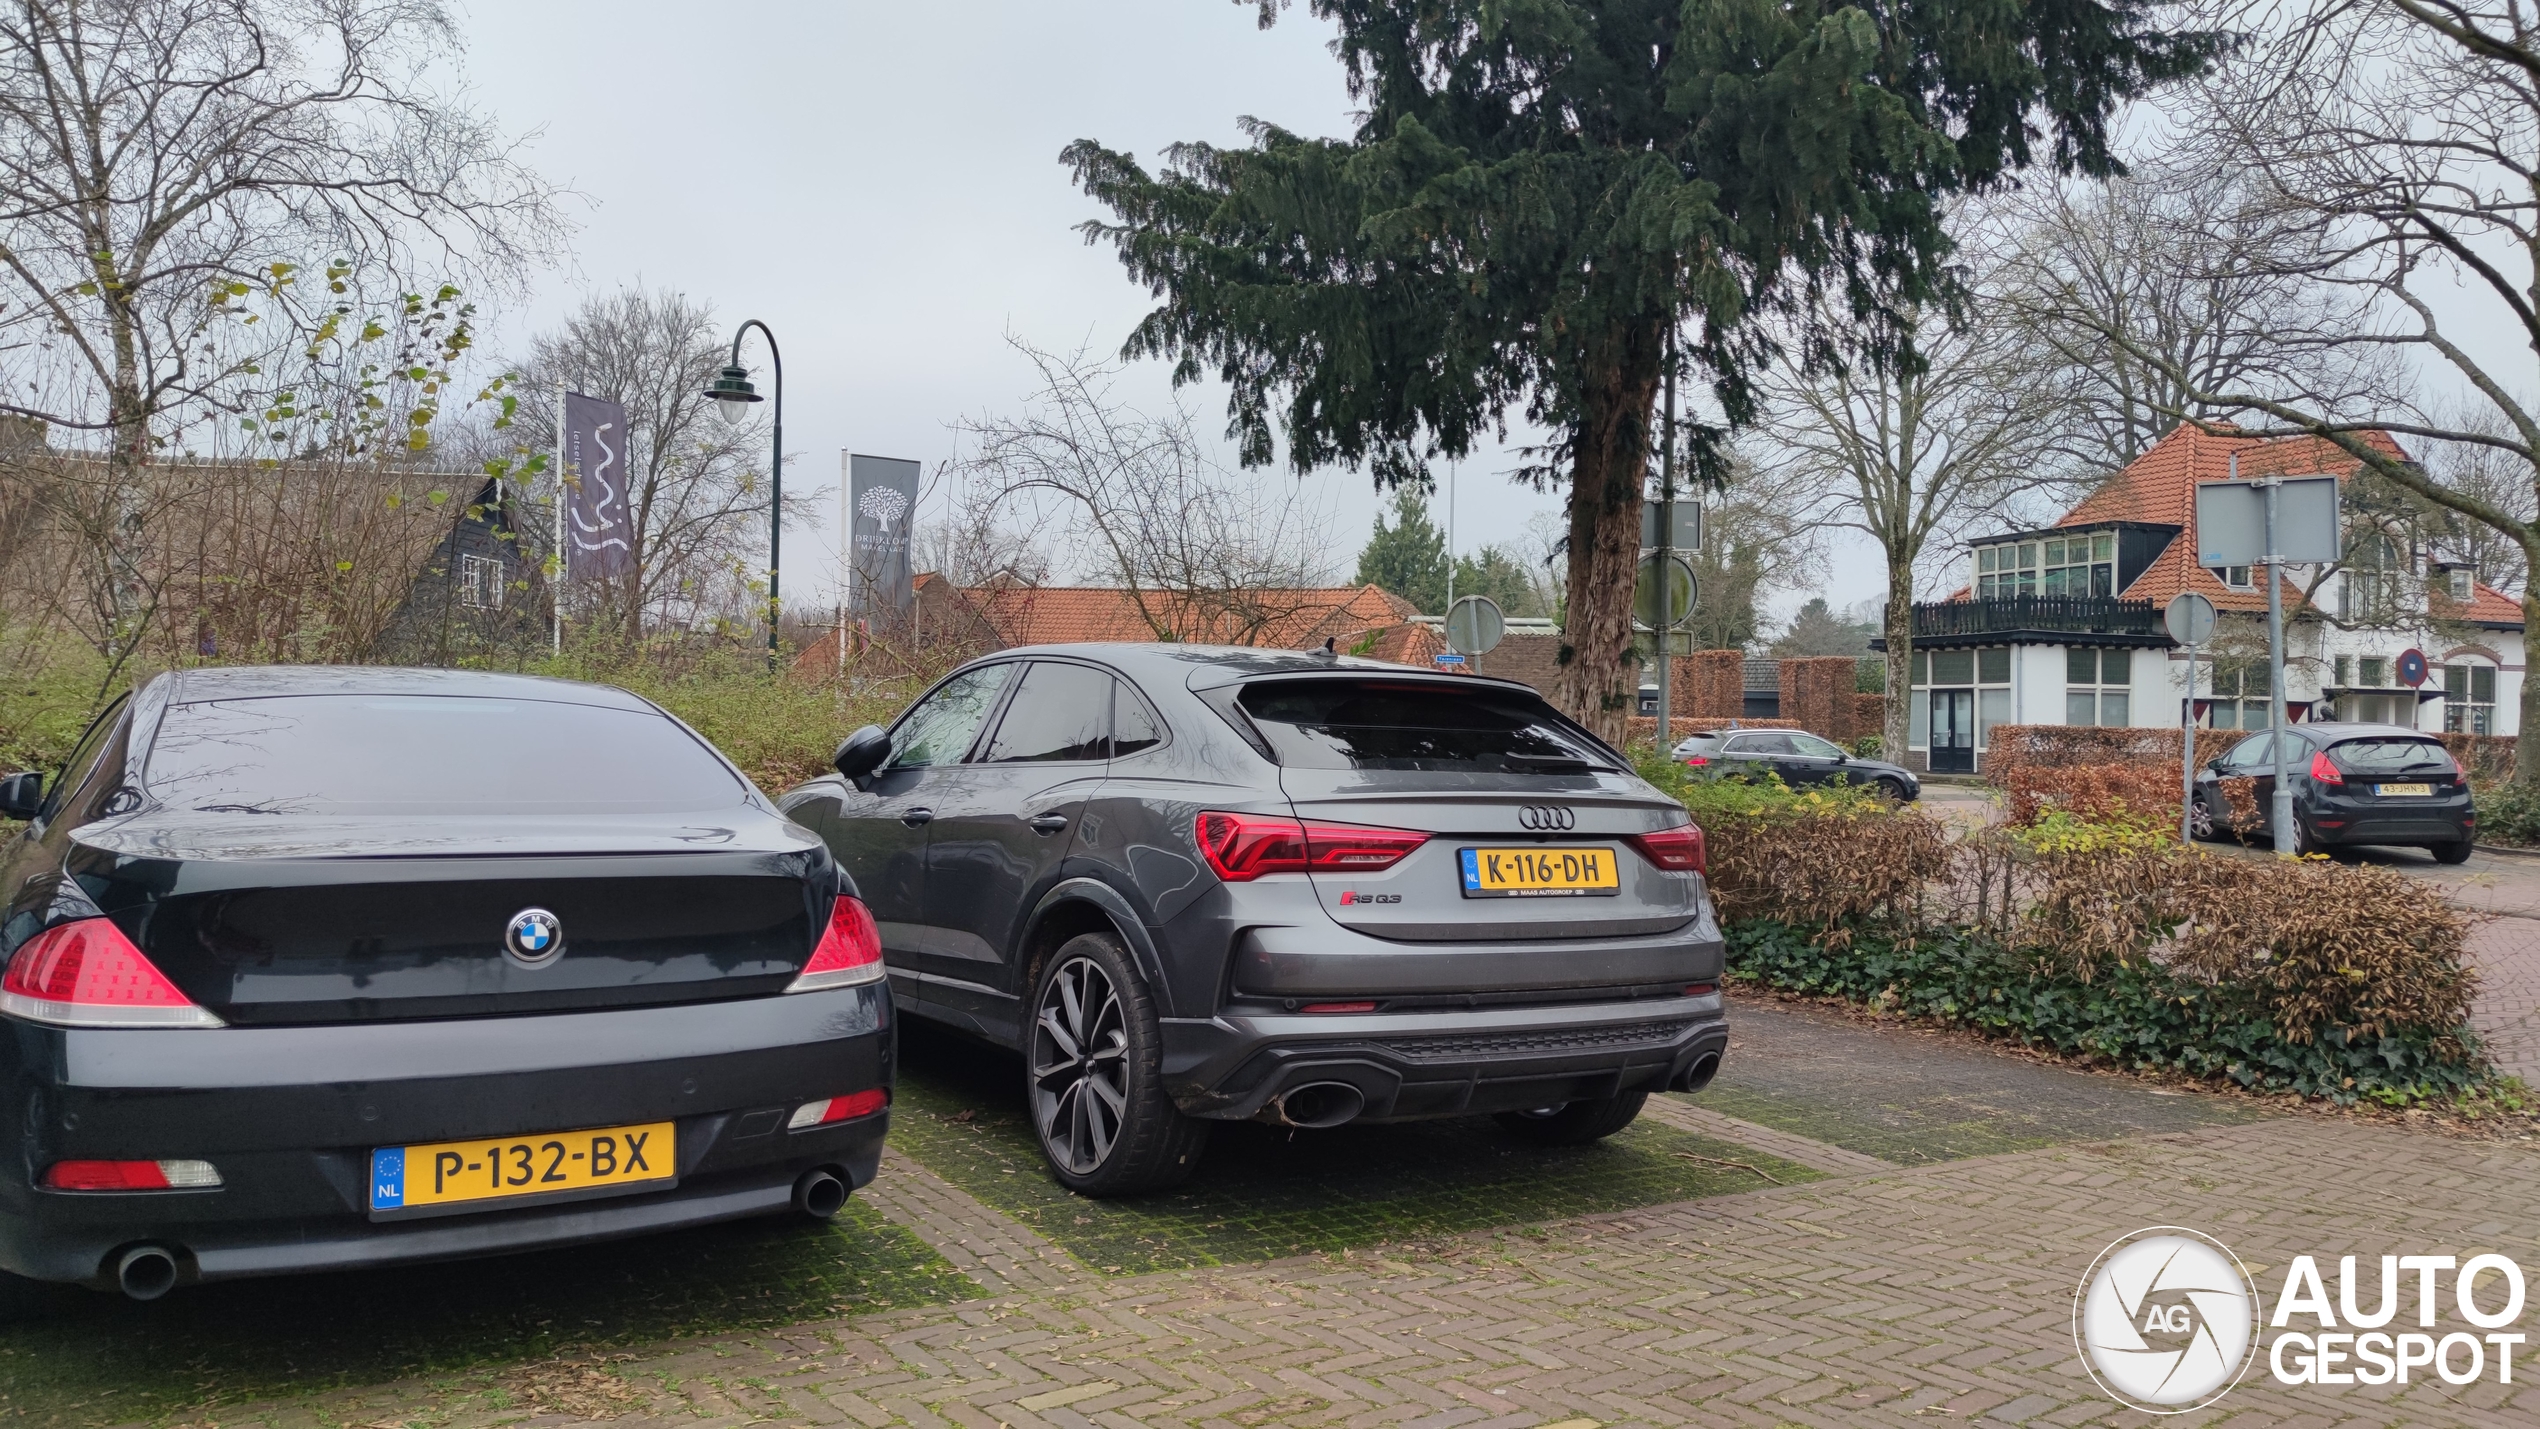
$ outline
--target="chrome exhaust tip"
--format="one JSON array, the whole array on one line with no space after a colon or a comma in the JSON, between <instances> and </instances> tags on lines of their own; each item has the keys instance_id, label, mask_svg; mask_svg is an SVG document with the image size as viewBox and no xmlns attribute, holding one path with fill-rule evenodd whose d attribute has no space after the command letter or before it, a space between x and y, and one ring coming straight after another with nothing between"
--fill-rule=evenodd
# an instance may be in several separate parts
<instances>
[{"instance_id":1,"label":"chrome exhaust tip","mask_svg":"<svg viewBox=\"0 0 2540 1429\"><path fill-rule=\"evenodd\" d=\"M803 1174L794 1185L792 1193L792 1207L797 1213L814 1220L825 1221L835 1216L849 1199L850 1188L844 1179L829 1168L816 1168Z\"/></svg>"},{"instance_id":2,"label":"chrome exhaust tip","mask_svg":"<svg viewBox=\"0 0 2540 1429\"><path fill-rule=\"evenodd\" d=\"M167 1248L155 1245L141 1245L125 1251L117 1261L115 1277L118 1288L129 1298L138 1302L154 1301L172 1290L179 1279L179 1266L175 1255Z\"/></svg>"},{"instance_id":3,"label":"chrome exhaust tip","mask_svg":"<svg viewBox=\"0 0 2540 1429\"><path fill-rule=\"evenodd\" d=\"M1365 1098L1356 1086L1340 1082L1319 1082L1302 1085L1282 1093L1274 1100L1280 1124L1309 1129L1324 1129L1341 1125L1356 1118L1365 1108Z\"/></svg>"}]
</instances>

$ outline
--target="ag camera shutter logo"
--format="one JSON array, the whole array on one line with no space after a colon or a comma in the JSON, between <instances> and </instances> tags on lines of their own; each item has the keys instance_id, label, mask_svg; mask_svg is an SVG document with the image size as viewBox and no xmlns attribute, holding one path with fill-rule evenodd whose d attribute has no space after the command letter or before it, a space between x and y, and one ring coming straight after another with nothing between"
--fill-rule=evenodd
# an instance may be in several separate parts
<instances>
[{"instance_id":1,"label":"ag camera shutter logo","mask_svg":"<svg viewBox=\"0 0 2540 1429\"><path fill-rule=\"evenodd\" d=\"M2106 1248L2087 1271L2075 1296L2074 1335L2084 1366L2104 1393L2129 1407L2155 1414L2183 1413L2211 1404L2239 1382L2257 1349L2258 1305L2253 1283L2235 1256L2217 1240L2188 1228L2163 1226L2137 1230Z\"/></svg>"}]
</instances>

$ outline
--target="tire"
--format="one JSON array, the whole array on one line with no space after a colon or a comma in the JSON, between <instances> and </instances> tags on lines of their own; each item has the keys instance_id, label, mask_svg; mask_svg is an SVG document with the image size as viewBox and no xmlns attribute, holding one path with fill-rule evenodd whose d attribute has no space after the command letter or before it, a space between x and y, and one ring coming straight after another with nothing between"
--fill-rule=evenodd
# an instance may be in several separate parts
<instances>
[{"instance_id":1,"label":"tire","mask_svg":"<svg viewBox=\"0 0 2540 1429\"><path fill-rule=\"evenodd\" d=\"M2292 817L2293 833L2293 851L2296 857L2307 858L2324 854L2326 851L2308 821L2297 813Z\"/></svg>"},{"instance_id":2,"label":"tire","mask_svg":"<svg viewBox=\"0 0 2540 1429\"><path fill-rule=\"evenodd\" d=\"M2223 824L2215 816L2212 806L2201 791L2193 797L2191 804L2189 822L2192 835L2198 842L2220 842L2226 835Z\"/></svg>"},{"instance_id":3,"label":"tire","mask_svg":"<svg viewBox=\"0 0 2540 1429\"><path fill-rule=\"evenodd\" d=\"M1621 1131L1638 1117L1650 1093L1639 1089L1609 1098L1579 1101L1542 1109L1499 1113L1494 1119L1506 1131L1519 1139L1546 1146L1571 1146L1588 1144Z\"/></svg>"},{"instance_id":4,"label":"tire","mask_svg":"<svg viewBox=\"0 0 2540 1429\"><path fill-rule=\"evenodd\" d=\"M1907 801L1907 794L1903 782L1892 777L1882 776L1872 781L1872 789L1878 797L1891 804L1900 804Z\"/></svg>"},{"instance_id":5,"label":"tire","mask_svg":"<svg viewBox=\"0 0 2540 1429\"><path fill-rule=\"evenodd\" d=\"M1056 1179L1075 1193L1098 1198L1128 1196L1171 1187L1191 1175L1204 1151L1211 1123L1182 1115L1162 1089L1160 1036L1152 995L1116 936L1090 932L1071 939L1051 955L1034 985L1026 1047L1026 1093L1039 1143Z\"/></svg>"},{"instance_id":6,"label":"tire","mask_svg":"<svg viewBox=\"0 0 2540 1429\"><path fill-rule=\"evenodd\" d=\"M2463 864L2469 859L2473 851L2473 841L2461 840L2456 842L2429 846L2428 851L2438 863L2449 865Z\"/></svg>"}]
</instances>

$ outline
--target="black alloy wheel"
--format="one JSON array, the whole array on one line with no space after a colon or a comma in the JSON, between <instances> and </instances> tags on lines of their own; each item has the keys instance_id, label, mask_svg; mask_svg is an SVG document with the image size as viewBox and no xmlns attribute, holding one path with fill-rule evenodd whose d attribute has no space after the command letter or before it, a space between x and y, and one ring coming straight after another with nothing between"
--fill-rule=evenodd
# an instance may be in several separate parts
<instances>
[{"instance_id":1,"label":"black alloy wheel","mask_svg":"<svg viewBox=\"0 0 2540 1429\"><path fill-rule=\"evenodd\" d=\"M1494 1119L1503 1130L1523 1140L1546 1146L1571 1146L1587 1144L1619 1132L1637 1118L1650 1094L1644 1089L1611 1097L1577 1101L1536 1109L1498 1113Z\"/></svg>"},{"instance_id":2,"label":"black alloy wheel","mask_svg":"<svg viewBox=\"0 0 2540 1429\"><path fill-rule=\"evenodd\" d=\"M1182 1115L1161 1089L1160 1038L1151 996L1118 941L1108 934L1084 934L1058 948L1037 981L1027 1051L1027 1088L1036 1132L1056 1179L1074 1191L1096 1197L1136 1194L1179 1183L1196 1167L1210 1124Z\"/></svg>"}]
</instances>

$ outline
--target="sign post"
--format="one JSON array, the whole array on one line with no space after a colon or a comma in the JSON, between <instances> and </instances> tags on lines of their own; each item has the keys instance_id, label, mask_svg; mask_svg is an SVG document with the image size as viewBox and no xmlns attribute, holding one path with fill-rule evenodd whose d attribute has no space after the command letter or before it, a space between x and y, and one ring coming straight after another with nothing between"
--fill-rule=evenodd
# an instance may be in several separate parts
<instances>
[{"instance_id":1,"label":"sign post","mask_svg":"<svg viewBox=\"0 0 2540 1429\"><path fill-rule=\"evenodd\" d=\"M2165 626L2172 639L2187 648L2186 698L2183 702L2183 783L2181 835L2183 847L2193 843L2192 817L2196 780L2194 691L2197 648L2211 636L2215 622L2215 608L2204 596L2184 591L2169 602L2164 613Z\"/></svg>"},{"instance_id":2,"label":"sign post","mask_svg":"<svg viewBox=\"0 0 2540 1429\"><path fill-rule=\"evenodd\" d=\"M2296 851L2289 742L2279 735L2287 723L2281 594L2282 568L2288 564L2326 564L2341 559L2342 513L2338 478L2332 476L2270 477L2244 482L2238 479L2236 453L2232 454L2230 479L2196 485L2197 561L2206 567L2256 566L2265 572L2268 620L2271 730L2277 732L2272 817L2276 852L2289 856Z\"/></svg>"},{"instance_id":3,"label":"sign post","mask_svg":"<svg viewBox=\"0 0 2540 1429\"><path fill-rule=\"evenodd\" d=\"M1443 622L1446 641L1451 652L1467 659L1468 666L1478 673L1478 665L1468 659L1490 652L1501 642L1505 627L1504 614L1494 600L1486 596L1468 595L1455 599Z\"/></svg>"}]
</instances>

